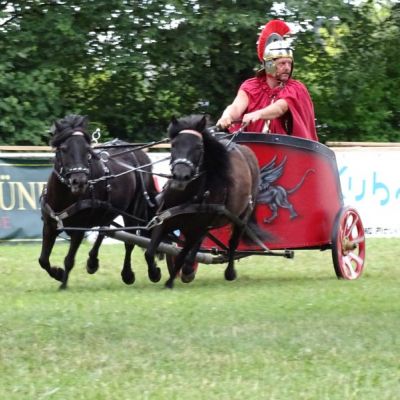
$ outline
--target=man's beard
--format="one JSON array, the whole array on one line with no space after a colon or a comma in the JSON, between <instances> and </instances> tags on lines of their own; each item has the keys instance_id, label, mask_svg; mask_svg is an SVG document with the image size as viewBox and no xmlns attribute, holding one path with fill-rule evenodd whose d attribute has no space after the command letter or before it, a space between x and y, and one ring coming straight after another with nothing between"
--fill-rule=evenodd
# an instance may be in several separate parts
<instances>
[{"instance_id":1,"label":"man's beard","mask_svg":"<svg viewBox=\"0 0 400 400\"><path fill-rule=\"evenodd\" d=\"M290 72L288 73L284 72L286 73L275 74L275 78L280 82L283 82L284 83L288 81L290 77Z\"/></svg>"}]
</instances>

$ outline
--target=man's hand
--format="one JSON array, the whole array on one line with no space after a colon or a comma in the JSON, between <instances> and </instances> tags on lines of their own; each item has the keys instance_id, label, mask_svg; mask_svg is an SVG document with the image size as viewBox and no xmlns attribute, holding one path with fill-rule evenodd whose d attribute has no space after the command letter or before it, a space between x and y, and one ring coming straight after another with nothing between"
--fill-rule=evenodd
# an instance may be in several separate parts
<instances>
[{"instance_id":1,"label":"man's hand","mask_svg":"<svg viewBox=\"0 0 400 400\"><path fill-rule=\"evenodd\" d=\"M232 125L233 121L232 117L227 113L226 114L224 113L218 121L217 120L216 126L223 129L227 129L228 128Z\"/></svg>"},{"instance_id":2,"label":"man's hand","mask_svg":"<svg viewBox=\"0 0 400 400\"><path fill-rule=\"evenodd\" d=\"M245 114L242 119L242 123L247 123L254 122L260 120L270 120L278 118L285 114L289 110L288 104L285 99L280 99L266 107L256 111Z\"/></svg>"},{"instance_id":3,"label":"man's hand","mask_svg":"<svg viewBox=\"0 0 400 400\"><path fill-rule=\"evenodd\" d=\"M245 124L245 123L248 124L252 122L259 121L257 120L263 119L262 116L262 110L258 110L253 112L245 114L242 119L242 123Z\"/></svg>"}]
</instances>

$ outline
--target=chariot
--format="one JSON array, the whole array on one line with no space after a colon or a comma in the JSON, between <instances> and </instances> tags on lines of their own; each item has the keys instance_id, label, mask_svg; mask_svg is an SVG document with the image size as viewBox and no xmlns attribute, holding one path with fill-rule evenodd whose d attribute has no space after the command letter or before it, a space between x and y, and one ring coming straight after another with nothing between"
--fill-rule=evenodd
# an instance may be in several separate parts
<instances>
[{"instance_id":1,"label":"chariot","mask_svg":"<svg viewBox=\"0 0 400 400\"><path fill-rule=\"evenodd\" d=\"M250 147L256 155L259 163L261 177L260 192L257 198L256 213L258 224L269 233L269 239L261 245L250 245L241 241L235 253L235 260L252 255L294 257L295 250L331 250L335 275L340 279L352 280L357 278L362 274L365 262L365 234L361 218L356 209L344 204L335 154L331 149L321 143L284 135L252 133L238 133L233 141ZM196 257L198 262L208 264L223 263L227 261L228 245L231 230L230 226L209 230ZM160 243L160 250L167 254L167 261L170 266L179 252L180 245L179 234L175 241ZM125 232L111 232L112 236L124 241L131 241L144 247L148 245L148 240Z\"/></svg>"},{"instance_id":2,"label":"chariot","mask_svg":"<svg viewBox=\"0 0 400 400\"><path fill-rule=\"evenodd\" d=\"M150 281L160 281L161 273L154 259L155 254L165 254L170 277L165 286L172 287L174 279L181 272L182 281L189 282L194 278L198 263L211 264L228 263L225 273L226 280L235 280L234 260L252 255L293 257L296 250L331 250L335 273L340 279L354 280L362 274L365 261L365 234L360 216L354 208L344 205L336 159L333 151L321 143L285 135L250 133L221 134L207 127L204 116L190 116L172 121L168 131L171 145L171 173L164 176L169 178L163 190L161 203L157 201L157 187L151 161L142 148L150 148L155 144L134 145L119 141L109 142L101 146L91 146L85 117L72 115L56 123L52 141L56 150L54 167L42 196L43 241L39 264L51 277L61 282L60 289L67 286L68 276L74 265L75 256L86 231L98 226L99 235L89 255L86 269L93 274L99 266L98 251L104 237L109 236L125 243L125 257L121 276L125 283L132 284L135 280L130 258L134 244L144 248ZM64 261L64 269L50 264L50 256L56 237L63 230L71 237L70 247ZM119 226L113 222L117 215L123 216L125 226Z\"/></svg>"}]
</instances>

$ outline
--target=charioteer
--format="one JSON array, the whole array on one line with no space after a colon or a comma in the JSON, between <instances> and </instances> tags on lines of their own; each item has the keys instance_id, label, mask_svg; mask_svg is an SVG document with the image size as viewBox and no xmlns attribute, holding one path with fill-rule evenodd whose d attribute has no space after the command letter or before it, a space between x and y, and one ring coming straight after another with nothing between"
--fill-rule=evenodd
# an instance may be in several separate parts
<instances>
[{"instance_id":1,"label":"charioteer","mask_svg":"<svg viewBox=\"0 0 400 400\"><path fill-rule=\"evenodd\" d=\"M283 37L291 31L289 27L283 20L272 20L266 24L261 33L257 45L258 57L262 64L262 68L257 72L255 77L248 79L242 83L235 98L231 104L227 106L216 125L221 128L228 129L233 132L243 126L243 131L280 134L286 134L311 140L318 141L315 125L314 107L309 93L305 85L299 81L292 78L294 62L293 51L288 41Z\"/></svg>"}]
</instances>

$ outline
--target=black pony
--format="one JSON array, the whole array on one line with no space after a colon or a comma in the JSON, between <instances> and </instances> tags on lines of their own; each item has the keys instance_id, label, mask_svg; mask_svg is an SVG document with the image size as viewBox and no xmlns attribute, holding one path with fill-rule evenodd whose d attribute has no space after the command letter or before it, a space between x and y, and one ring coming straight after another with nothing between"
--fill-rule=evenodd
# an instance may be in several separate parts
<instances>
[{"instance_id":1,"label":"black pony","mask_svg":"<svg viewBox=\"0 0 400 400\"><path fill-rule=\"evenodd\" d=\"M170 269L170 277L165 285L171 289L177 273L181 271L181 279L185 282L190 282L194 277L193 263L197 252L205 236L210 229L232 224L233 230L229 243L229 259L225 274L226 280L234 280L236 276L234 265L234 253L243 234L250 236L249 225L263 240L264 236L254 221L254 202L258 192L259 182L259 171L258 162L253 152L248 147L216 139L206 127L207 121L205 117L200 115L191 115L178 120L173 119L168 129L168 133L171 140L171 167L172 179L169 180L163 193L162 204L157 218L161 223L152 230L151 242L145 254L148 265L149 279L157 281L160 277L160 269L156 266L154 255L159 244L171 231L180 230L184 237L184 246L175 259L175 266Z\"/></svg>"},{"instance_id":2,"label":"black pony","mask_svg":"<svg viewBox=\"0 0 400 400\"><path fill-rule=\"evenodd\" d=\"M61 289L66 288L69 274L73 267L76 253L84 237L85 230L67 228L87 228L110 225L116 216L123 215L125 225L145 225L154 214L154 200L156 191L151 171L150 158L141 150L135 150L128 147L111 147L115 144L128 145L123 141L114 141L109 143L109 148L97 150L91 147L91 139L87 131L88 119L79 115L69 115L55 122L50 143L55 149L54 167L42 196L42 215L43 225L42 246L39 262L42 268L46 270L50 276L61 282ZM64 260L64 268L50 265L50 256L59 230L63 227L71 239L69 250ZM125 257L121 277L126 284L133 284L135 276L131 268L131 255L134 245L125 243ZM98 268L98 251L104 237L100 232L86 262L88 273L94 273ZM149 173L145 174L134 170L140 166Z\"/></svg>"}]
</instances>

